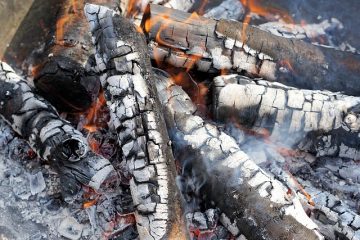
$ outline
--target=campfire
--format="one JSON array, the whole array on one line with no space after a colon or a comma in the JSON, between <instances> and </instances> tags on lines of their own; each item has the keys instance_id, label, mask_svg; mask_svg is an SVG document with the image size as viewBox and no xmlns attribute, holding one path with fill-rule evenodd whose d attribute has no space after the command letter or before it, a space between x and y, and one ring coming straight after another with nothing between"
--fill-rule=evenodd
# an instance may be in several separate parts
<instances>
[{"instance_id":1,"label":"campfire","mask_svg":"<svg viewBox=\"0 0 360 240\"><path fill-rule=\"evenodd\" d=\"M61 0L53 1L35 0L12 43L8 46L0 65L0 239L209 239L247 240L294 239L329 239L360 240L360 90L359 85L360 53L348 42L338 40L336 33L346 27L340 20L333 18L310 23L295 20L289 11L254 0L197 1L193 0ZM30 39L30 31L22 31L30 25L42 25L43 31ZM16 47L16 41L24 44Z\"/></svg>"}]
</instances>

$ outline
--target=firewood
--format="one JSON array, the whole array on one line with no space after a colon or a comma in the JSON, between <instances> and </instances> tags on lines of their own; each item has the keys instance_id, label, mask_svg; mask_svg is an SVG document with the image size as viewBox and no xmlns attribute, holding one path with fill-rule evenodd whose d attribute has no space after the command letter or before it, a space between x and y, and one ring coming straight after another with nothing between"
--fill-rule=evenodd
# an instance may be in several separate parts
<instances>
[{"instance_id":1,"label":"firewood","mask_svg":"<svg viewBox=\"0 0 360 240\"><path fill-rule=\"evenodd\" d=\"M332 91L342 91L349 95L360 95L360 88L357 83L360 69L360 55L340 51L330 48L316 46L296 39L289 39L277 36L253 26L230 20L215 20L188 14L184 12L155 5L149 5L146 11L141 25L149 40L153 58L159 61L164 61L177 67L192 68L206 72L219 72L223 70L239 72L254 77L261 77L270 81L277 81L295 87L310 89L326 89Z\"/></svg>"},{"instance_id":2,"label":"firewood","mask_svg":"<svg viewBox=\"0 0 360 240\"><path fill-rule=\"evenodd\" d=\"M299 147L315 153L319 156L336 156L354 159L360 159L360 97L347 96L339 93L334 93L326 91L308 90L298 89L290 87L277 83L273 83L265 81L253 81L245 77L237 75L228 75L214 78L213 99L213 111L215 119L222 121L234 121L246 128L263 129L267 129L274 140L286 142L290 145L302 142L307 144Z\"/></svg>"},{"instance_id":3,"label":"firewood","mask_svg":"<svg viewBox=\"0 0 360 240\"><path fill-rule=\"evenodd\" d=\"M184 91L173 83L170 79L158 72L156 84L158 91L158 95L162 104L168 129L171 134L171 138L175 155L183 168L190 168L191 172L184 170L184 179L192 177L192 182L198 183L193 186L196 198L203 198L208 202L214 202L216 207L223 211L240 231L248 240L257 239L323 239L316 226L306 215L296 195L289 193L286 187L277 180L271 177L261 169L239 148L234 139L220 130L214 125L205 121L195 114L196 108ZM182 188L185 197L188 190L186 186Z\"/></svg>"},{"instance_id":4,"label":"firewood","mask_svg":"<svg viewBox=\"0 0 360 240\"><path fill-rule=\"evenodd\" d=\"M60 118L56 110L48 102L38 95L34 93L28 83L16 74L10 66L1 61L0 66L0 116L11 125L15 132L25 138L36 153L42 158L49 161L58 169L61 179L64 193L72 195L77 193L82 184L89 186L95 189L99 189L102 183L111 175L114 169L108 160L98 155L91 151L86 140L80 132L75 129L66 121Z\"/></svg>"},{"instance_id":5,"label":"firewood","mask_svg":"<svg viewBox=\"0 0 360 240\"><path fill-rule=\"evenodd\" d=\"M34 83L40 94L54 105L59 111L76 112L83 111L89 108L98 95L100 84L97 75L87 67L90 55L95 53L91 41L91 37L88 32L86 19L83 13L84 4L88 2L93 3L102 3L109 6L114 4L109 0L78 0L80 1L65 0L58 11L56 24L50 27L52 31L48 34L43 51L33 58L34 72Z\"/></svg>"},{"instance_id":6,"label":"firewood","mask_svg":"<svg viewBox=\"0 0 360 240\"><path fill-rule=\"evenodd\" d=\"M118 135L118 143L122 150L123 159L126 163L133 176L130 182L130 189L136 209L135 213L139 235L141 239L178 239L185 235L182 233L180 197L175 182L176 173L174 161L164 121L160 111L159 102L157 98L152 69L147 51L147 47L144 36L139 33L131 22L108 8L89 4L85 6L85 14L90 24L90 28L93 36L93 42L96 47L96 67L100 74L101 83L105 93L106 103L110 110L110 118L111 129L115 130Z\"/></svg>"}]
</instances>

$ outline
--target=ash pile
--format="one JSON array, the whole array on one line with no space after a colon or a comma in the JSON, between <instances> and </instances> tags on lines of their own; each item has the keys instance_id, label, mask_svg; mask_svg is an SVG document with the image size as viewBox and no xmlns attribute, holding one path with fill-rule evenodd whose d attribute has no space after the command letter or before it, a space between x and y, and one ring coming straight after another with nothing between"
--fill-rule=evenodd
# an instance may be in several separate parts
<instances>
[{"instance_id":1,"label":"ash pile","mask_svg":"<svg viewBox=\"0 0 360 240\"><path fill-rule=\"evenodd\" d=\"M259 1L232 0L216 1L174 0L98 0L56 1L52 4L39 0L35 0L0 64L0 239L197 239L262 240L279 239L329 239L360 240L360 90L359 86L360 56L347 22L331 17L316 16L311 25L298 20L302 13L288 6L288 12ZM44 30L40 35L24 30L40 21Z\"/></svg>"}]
</instances>

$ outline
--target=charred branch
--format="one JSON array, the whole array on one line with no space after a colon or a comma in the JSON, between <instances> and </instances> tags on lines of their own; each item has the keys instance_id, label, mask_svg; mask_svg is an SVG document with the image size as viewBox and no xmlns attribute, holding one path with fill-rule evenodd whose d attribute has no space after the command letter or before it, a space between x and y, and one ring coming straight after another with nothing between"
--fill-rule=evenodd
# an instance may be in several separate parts
<instances>
[{"instance_id":1,"label":"charred branch","mask_svg":"<svg viewBox=\"0 0 360 240\"><path fill-rule=\"evenodd\" d=\"M181 227L180 198L174 181L176 176L175 165L164 121L160 111L159 103L157 97L152 70L145 40L132 23L108 8L90 4L85 6L85 13L90 25L94 43L96 47L96 68L99 73L107 104L110 110L110 128L115 130L118 135L118 143L122 150L123 159L133 176L130 182L131 192L136 209L137 228L141 239L160 239L179 238L183 235Z\"/></svg>"},{"instance_id":2,"label":"charred branch","mask_svg":"<svg viewBox=\"0 0 360 240\"><path fill-rule=\"evenodd\" d=\"M323 239L317 231L317 227L306 215L296 195L289 193L287 188L277 180L271 177L261 169L239 148L234 139L220 130L211 123L207 123L200 117L195 115L196 109L189 98L183 90L159 72L156 83L160 100L162 104L168 129L171 134L174 152L183 169L183 174L180 180L181 189L186 199L192 199L188 194L192 188L195 198L203 198L209 202L214 202L217 207L229 217L229 221L234 224L233 228L241 230L233 232L238 235L243 234L248 239ZM195 184L187 185L186 178L198 178L192 180ZM192 169L188 172L186 168Z\"/></svg>"},{"instance_id":3,"label":"charred branch","mask_svg":"<svg viewBox=\"0 0 360 240\"><path fill-rule=\"evenodd\" d=\"M58 11L56 23L52 26L45 42L45 46L42 52L33 57L33 61L34 68L33 72L35 85L41 95L53 104L59 111L76 112L87 110L96 98L99 92L100 84L97 76L88 66L89 56L95 53L91 41L91 37L88 31L86 18L83 13L84 4L88 2L93 3L102 3L108 5L112 5L109 0L85 0L75 1L65 0Z\"/></svg>"},{"instance_id":4,"label":"charred branch","mask_svg":"<svg viewBox=\"0 0 360 240\"><path fill-rule=\"evenodd\" d=\"M287 85L309 89L326 89L332 91L342 91L350 95L360 95L360 89L356 83L358 79L360 66L360 55L335 50L335 49L316 46L296 39L289 39L277 36L253 26L234 21L224 20L215 20L202 17L196 17L184 12L155 5L149 5L144 15L142 26L147 35L152 53L152 57L158 61L166 62L177 67L192 68L206 72L218 72L225 70L238 72L254 77L261 77L270 81L278 81Z\"/></svg>"},{"instance_id":5,"label":"charred branch","mask_svg":"<svg viewBox=\"0 0 360 240\"><path fill-rule=\"evenodd\" d=\"M325 91L307 90L297 89L285 86L281 84L262 81L253 81L245 77L234 75L220 76L214 79L213 98L213 112L216 119L223 122L232 121L237 123L246 128L253 129L267 129L274 140L295 144L304 150L310 151L315 153L319 156L336 156L354 159L360 159L359 137L360 127L360 98Z\"/></svg>"},{"instance_id":6,"label":"charred branch","mask_svg":"<svg viewBox=\"0 0 360 240\"><path fill-rule=\"evenodd\" d=\"M82 184L89 186L95 189L99 189L101 185L110 175L114 170L109 161L101 157L90 150L86 140L79 131L75 129L67 122L61 119L56 111L48 102L38 95L35 94L26 81L21 78L14 72L10 66L2 62L0 65L0 114L12 127L18 134L25 138L33 149L40 157L49 161L57 168L60 174L64 193L73 195L78 191Z\"/></svg>"}]
</instances>

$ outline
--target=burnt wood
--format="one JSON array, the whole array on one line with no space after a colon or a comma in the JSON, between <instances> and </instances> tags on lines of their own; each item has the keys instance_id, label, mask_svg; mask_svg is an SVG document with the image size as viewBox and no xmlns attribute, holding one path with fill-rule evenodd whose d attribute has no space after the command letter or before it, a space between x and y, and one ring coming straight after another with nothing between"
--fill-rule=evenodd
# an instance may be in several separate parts
<instances>
[{"instance_id":1,"label":"burnt wood","mask_svg":"<svg viewBox=\"0 0 360 240\"><path fill-rule=\"evenodd\" d=\"M331 48L316 46L297 39L290 39L274 35L253 26L230 20L217 20L196 16L192 16L188 13L155 5L150 4L146 10L141 25L148 38L152 56L158 61L163 61L178 67L193 68L199 71L210 72L219 72L223 70L234 71L254 77L261 77L271 81L275 81L300 88L339 91L349 95L360 95L360 88L358 84L360 69L360 55L336 50Z\"/></svg>"},{"instance_id":2,"label":"burnt wood","mask_svg":"<svg viewBox=\"0 0 360 240\"><path fill-rule=\"evenodd\" d=\"M195 114L196 108L181 87L175 85L172 80L158 72L156 84L166 121L173 145L174 152L183 169L183 173L180 182L182 192L186 196L193 190L191 196L205 200L209 203L213 202L221 211L225 213L233 227L239 230L233 230L233 234L243 234L248 240L269 239L323 239L316 226L306 215L296 195L288 192L287 188L281 182L270 176L256 165L251 158L240 149L233 138L226 134L211 123L205 121ZM186 179L190 179L190 183L186 184Z\"/></svg>"},{"instance_id":3,"label":"burnt wood","mask_svg":"<svg viewBox=\"0 0 360 240\"><path fill-rule=\"evenodd\" d=\"M122 150L122 159L126 164L133 177L130 181L130 189L136 209L135 213L138 231L141 239L179 239L185 235L182 231L180 196L175 181L176 173L174 160L166 127L160 108L154 84L155 82L144 36L139 32L131 22L112 10L102 6L87 4L85 8L85 13L88 20L93 37L93 42L96 47L95 59L97 64L95 68L100 74L101 84L104 90L107 105L110 110L110 128L118 134L118 144Z\"/></svg>"},{"instance_id":4,"label":"burnt wood","mask_svg":"<svg viewBox=\"0 0 360 240\"><path fill-rule=\"evenodd\" d=\"M86 185L98 190L103 182L114 172L114 169L108 160L92 152L89 147L86 138L66 121L60 118L57 112L53 106L39 95L35 94L27 82L17 75L10 66L1 61L0 66L0 114L3 119L12 126L13 130L26 139L34 151L42 158L48 161L58 169L62 183L61 186L65 194L73 195L79 191L81 184Z\"/></svg>"},{"instance_id":5,"label":"burnt wood","mask_svg":"<svg viewBox=\"0 0 360 240\"><path fill-rule=\"evenodd\" d=\"M39 93L54 105L59 111L76 112L84 111L89 108L98 95L100 87L98 76L88 67L89 56L95 53L91 41L91 37L88 31L86 18L83 13L83 8L86 3L98 3L105 4L116 8L115 1L105 0L79 0L75 1L67 0L62 3L57 12L56 23L50 29L45 41L45 45L42 51L32 58L34 83Z\"/></svg>"},{"instance_id":6,"label":"burnt wood","mask_svg":"<svg viewBox=\"0 0 360 240\"><path fill-rule=\"evenodd\" d=\"M349 96L338 93L326 91L308 90L293 88L277 83L273 83L261 80L255 81L243 76L235 75L228 75L215 77L212 90L213 94L213 115L215 119L221 122L233 122L245 128L252 129L266 129L273 140L285 143L290 147L297 146L304 150L314 153L318 156L337 156L356 160L360 158L360 97Z\"/></svg>"}]
</instances>

